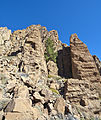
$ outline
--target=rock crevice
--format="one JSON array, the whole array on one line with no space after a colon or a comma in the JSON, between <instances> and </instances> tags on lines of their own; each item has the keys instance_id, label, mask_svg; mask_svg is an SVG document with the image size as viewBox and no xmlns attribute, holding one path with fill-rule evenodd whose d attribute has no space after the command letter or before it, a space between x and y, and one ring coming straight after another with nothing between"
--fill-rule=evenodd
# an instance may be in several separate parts
<instances>
[{"instance_id":1,"label":"rock crevice","mask_svg":"<svg viewBox=\"0 0 101 120\"><path fill-rule=\"evenodd\" d=\"M86 45L80 40L76 34L71 35L70 40L70 47L60 41L59 40L57 31L53 30L51 31L47 31L46 27L42 27L41 25L32 25L23 30L19 30L12 32L5 27L0 27L0 120L6 119L7 120L68 120L72 119L75 120L79 119L89 120L92 118L96 119L101 119L101 81L101 62L96 56L92 56L89 51ZM46 61L44 54L45 55L46 48L45 43L47 39L51 39L53 42L54 51L58 53L55 63L53 60Z\"/></svg>"}]
</instances>

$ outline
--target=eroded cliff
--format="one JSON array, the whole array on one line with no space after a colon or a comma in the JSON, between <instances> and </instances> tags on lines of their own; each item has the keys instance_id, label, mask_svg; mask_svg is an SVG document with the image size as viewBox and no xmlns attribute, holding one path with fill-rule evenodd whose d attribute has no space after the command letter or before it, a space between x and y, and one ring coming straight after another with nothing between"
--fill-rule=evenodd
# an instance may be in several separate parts
<instances>
[{"instance_id":1,"label":"eroded cliff","mask_svg":"<svg viewBox=\"0 0 101 120\"><path fill-rule=\"evenodd\" d=\"M100 62L97 57L90 54L88 49L86 45L80 40L76 34L71 35L70 42L70 47L58 40L58 32L54 30L50 31L47 31L46 27L42 27L41 25L32 25L23 30L19 30L12 32L5 27L0 27L0 119L3 120L69 120L74 119L72 120L81 119L87 120L94 119L100 119L101 117L101 72L100 68L101 68ZM53 49L56 55L56 63L50 59L46 62L45 53L47 53L46 44L45 44L48 39L52 40L54 45L52 50L49 51L48 57L53 54Z\"/></svg>"}]
</instances>

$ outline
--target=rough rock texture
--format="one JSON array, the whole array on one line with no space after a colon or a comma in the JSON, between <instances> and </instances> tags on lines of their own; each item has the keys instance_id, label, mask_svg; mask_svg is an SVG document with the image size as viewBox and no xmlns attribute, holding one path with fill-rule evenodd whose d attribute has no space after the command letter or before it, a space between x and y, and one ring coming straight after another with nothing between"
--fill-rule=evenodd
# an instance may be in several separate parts
<instances>
[{"instance_id":1,"label":"rough rock texture","mask_svg":"<svg viewBox=\"0 0 101 120\"><path fill-rule=\"evenodd\" d=\"M99 93L95 90L94 89L93 85L91 90L90 86L90 82L77 79L68 79L65 84L65 99L69 100L73 105L76 105L77 103L77 106L80 105L86 108L85 110L89 110L87 111L91 110L90 113L90 115L95 115L93 114L98 112L99 114L101 111L101 106L100 102L101 102L99 98L100 98ZM99 90L100 92L100 89Z\"/></svg>"},{"instance_id":2,"label":"rough rock texture","mask_svg":"<svg viewBox=\"0 0 101 120\"><path fill-rule=\"evenodd\" d=\"M49 74L52 75L58 75L58 71L57 64L52 61L48 61L47 65L48 71Z\"/></svg>"},{"instance_id":3,"label":"rough rock texture","mask_svg":"<svg viewBox=\"0 0 101 120\"><path fill-rule=\"evenodd\" d=\"M9 41L11 33L11 30L8 30L7 27L0 27L0 56L3 55L7 54L9 49L11 45L11 42ZM7 49L6 50L6 48L7 48Z\"/></svg>"},{"instance_id":4,"label":"rough rock texture","mask_svg":"<svg viewBox=\"0 0 101 120\"><path fill-rule=\"evenodd\" d=\"M72 72L73 78L80 79L86 79L92 82L99 82L100 80L100 76L97 68L93 58L88 49L86 45L80 40L76 34L72 34L74 35L71 35L70 42L71 55L72 65Z\"/></svg>"},{"instance_id":5,"label":"rough rock texture","mask_svg":"<svg viewBox=\"0 0 101 120\"><path fill-rule=\"evenodd\" d=\"M27 28L23 30L19 30L12 32L5 27L0 27L0 120L78 120L82 119L85 120L95 119L97 120L101 119L101 92L100 73L99 75L100 69L100 62L95 56L91 56L85 44L79 40L76 34L72 35L70 41L70 46L63 44L59 40L57 31L54 30L50 31L40 25L32 25ZM45 41L49 38L53 41L55 50L58 54L57 58L57 62L50 61L46 62L44 55L46 50Z\"/></svg>"},{"instance_id":6,"label":"rough rock texture","mask_svg":"<svg viewBox=\"0 0 101 120\"><path fill-rule=\"evenodd\" d=\"M94 60L99 71L101 77L101 62L97 56L95 55L93 55Z\"/></svg>"},{"instance_id":7,"label":"rough rock texture","mask_svg":"<svg viewBox=\"0 0 101 120\"><path fill-rule=\"evenodd\" d=\"M58 51L58 59L57 57L58 61L57 59L58 70L58 74L63 77L68 78L72 78L72 71L71 58L70 47L65 44L63 44L62 47L62 49Z\"/></svg>"}]
</instances>

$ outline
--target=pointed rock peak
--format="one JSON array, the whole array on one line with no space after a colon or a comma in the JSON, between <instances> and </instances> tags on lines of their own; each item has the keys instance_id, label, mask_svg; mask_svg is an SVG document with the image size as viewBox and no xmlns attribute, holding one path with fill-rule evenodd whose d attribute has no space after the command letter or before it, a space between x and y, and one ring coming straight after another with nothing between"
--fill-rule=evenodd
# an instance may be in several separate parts
<instances>
[{"instance_id":1,"label":"pointed rock peak","mask_svg":"<svg viewBox=\"0 0 101 120\"><path fill-rule=\"evenodd\" d=\"M75 33L70 36L73 38L78 38L77 34Z\"/></svg>"},{"instance_id":2,"label":"pointed rock peak","mask_svg":"<svg viewBox=\"0 0 101 120\"><path fill-rule=\"evenodd\" d=\"M78 37L76 33L75 33L71 35L70 40L70 47L74 47L75 45L76 49L78 47L86 48L87 50L87 48L86 44L81 41Z\"/></svg>"},{"instance_id":3,"label":"pointed rock peak","mask_svg":"<svg viewBox=\"0 0 101 120\"><path fill-rule=\"evenodd\" d=\"M70 39L70 43L73 42L74 42L79 39L78 38L78 37L76 33L75 33L71 35Z\"/></svg>"},{"instance_id":4,"label":"pointed rock peak","mask_svg":"<svg viewBox=\"0 0 101 120\"><path fill-rule=\"evenodd\" d=\"M87 47L78 37L77 34L73 34L72 36L71 34L70 43L71 56L72 64L72 72L73 78L80 79L84 79L89 80L94 82L99 81L100 76L95 63L94 60Z\"/></svg>"}]
</instances>

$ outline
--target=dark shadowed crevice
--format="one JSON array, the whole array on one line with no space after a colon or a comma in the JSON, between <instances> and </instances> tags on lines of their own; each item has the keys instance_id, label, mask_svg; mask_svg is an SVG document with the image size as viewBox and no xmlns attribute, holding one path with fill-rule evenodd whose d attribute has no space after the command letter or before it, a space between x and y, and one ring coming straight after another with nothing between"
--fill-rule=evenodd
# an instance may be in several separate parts
<instances>
[{"instance_id":1,"label":"dark shadowed crevice","mask_svg":"<svg viewBox=\"0 0 101 120\"><path fill-rule=\"evenodd\" d=\"M81 99L80 101L80 105L84 107L85 105L86 107L85 101Z\"/></svg>"},{"instance_id":2,"label":"dark shadowed crevice","mask_svg":"<svg viewBox=\"0 0 101 120\"><path fill-rule=\"evenodd\" d=\"M5 116L3 114L2 120L5 120Z\"/></svg>"},{"instance_id":3,"label":"dark shadowed crevice","mask_svg":"<svg viewBox=\"0 0 101 120\"><path fill-rule=\"evenodd\" d=\"M72 69L71 56L70 47L68 46L69 47L64 47L63 45L63 49L58 51L57 63L58 71L58 75L65 78L72 78Z\"/></svg>"},{"instance_id":4,"label":"dark shadowed crevice","mask_svg":"<svg viewBox=\"0 0 101 120\"><path fill-rule=\"evenodd\" d=\"M101 77L101 69L100 65L101 67L101 62L97 56L95 55L91 56L93 57L95 63L100 74Z\"/></svg>"},{"instance_id":5,"label":"dark shadowed crevice","mask_svg":"<svg viewBox=\"0 0 101 120\"><path fill-rule=\"evenodd\" d=\"M36 49L36 47L34 42L30 41L26 41L25 43L31 44L32 47L35 51Z\"/></svg>"},{"instance_id":6,"label":"dark shadowed crevice","mask_svg":"<svg viewBox=\"0 0 101 120\"><path fill-rule=\"evenodd\" d=\"M29 88L29 87L33 88L32 87L30 84L26 83L23 84Z\"/></svg>"},{"instance_id":7,"label":"dark shadowed crevice","mask_svg":"<svg viewBox=\"0 0 101 120\"><path fill-rule=\"evenodd\" d=\"M16 56L17 54L22 52L23 51L19 50L15 52L13 52L9 55L7 56Z\"/></svg>"},{"instance_id":8,"label":"dark shadowed crevice","mask_svg":"<svg viewBox=\"0 0 101 120\"><path fill-rule=\"evenodd\" d=\"M19 49L21 50L18 50L14 52L13 52L9 55L7 56L18 56L16 55L23 52L23 47L22 45Z\"/></svg>"},{"instance_id":9,"label":"dark shadowed crevice","mask_svg":"<svg viewBox=\"0 0 101 120\"><path fill-rule=\"evenodd\" d=\"M41 102L41 100L33 98L35 99L33 101L32 99L32 104L35 104Z\"/></svg>"},{"instance_id":10,"label":"dark shadowed crevice","mask_svg":"<svg viewBox=\"0 0 101 120\"><path fill-rule=\"evenodd\" d=\"M48 102L46 102L42 105L45 107L43 108L48 110L48 114L50 114L51 110L48 104Z\"/></svg>"},{"instance_id":11,"label":"dark shadowed crevice","mask_svg":"<svg viewBox=\"0 0 101 120\"><path fill-rule=\"evenodd\" d=\"M41 93L43 92L41 91L39 91L39 94L44 97L45 97L45 95Z\"/></svg>"},{"instance_id":12,"label":"dark shadowed crevice","mask_svg":"<svg viewBox=\"0 0 101 120\"><path fill-rule=\"evenodd\" d=\"M17 71L21 72L21 67L23 62L21 61L18 66L19 70Z\"/></svg>"}]
</instances>

